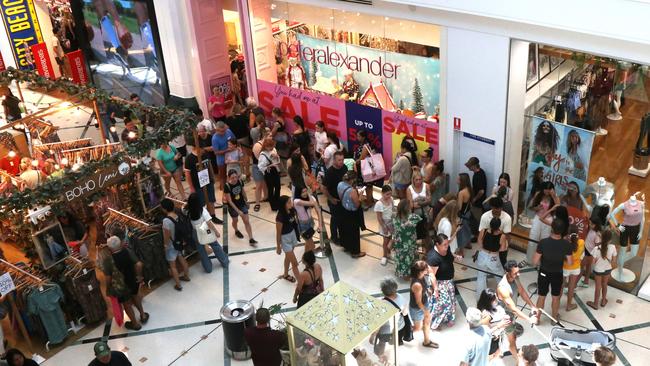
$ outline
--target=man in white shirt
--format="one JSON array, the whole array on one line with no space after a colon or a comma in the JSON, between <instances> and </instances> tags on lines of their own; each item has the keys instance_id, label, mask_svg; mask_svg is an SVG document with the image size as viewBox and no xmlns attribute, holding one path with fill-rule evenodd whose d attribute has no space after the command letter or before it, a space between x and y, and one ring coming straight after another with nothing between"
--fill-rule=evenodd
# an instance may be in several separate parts
<instances>
[{"instance_id":1,"label":"man in white shirt","mask_svg":"<svg viewBox=\"0 0 650 366\"><path fill-rule=\"evenodd\" d=\"M214 133L216 126L213 121L205 117L201 109L196 114L197 116L197 120L201 121L197 124L197 129L199 126L203 126L206 128L207 132L211 134Z\"/></svg>"}]
</instances>

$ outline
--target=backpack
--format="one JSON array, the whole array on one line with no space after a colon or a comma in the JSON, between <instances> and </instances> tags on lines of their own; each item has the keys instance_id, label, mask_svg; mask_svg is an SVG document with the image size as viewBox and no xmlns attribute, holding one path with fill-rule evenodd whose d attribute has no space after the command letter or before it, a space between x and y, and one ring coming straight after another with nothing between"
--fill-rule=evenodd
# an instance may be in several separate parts
<instances>
[{"instance_id":1,"label":"backpack","mask_svg":"<svg viewBox=\"0 0 650 366\"><path fill-rule=\"evenodd\" d=\"M170 216L166 216L166 218L172 221L174 225L174 238L171 242L175 250L181 251L185 245L190 247L194 247L193 229L190 221L187 215L186 215L181 211L178 210L174 212L178 215L176 220Z\"/></svg>"}]
</instances>

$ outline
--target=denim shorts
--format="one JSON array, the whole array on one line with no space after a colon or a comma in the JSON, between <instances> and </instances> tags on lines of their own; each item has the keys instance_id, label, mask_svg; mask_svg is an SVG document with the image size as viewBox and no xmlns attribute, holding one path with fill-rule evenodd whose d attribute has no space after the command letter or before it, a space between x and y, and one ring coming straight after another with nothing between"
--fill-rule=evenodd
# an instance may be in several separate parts
<instances>
[{"instance_id":1,"label":"denim shorts","mask_svg":"<svg viewBox=\"0 0 650 366\"><path fill-rule=\"evenodd\" d=\"M261 171L257 165L253 164L252 167L252 175L253 181L258 182L264 181L264 175Z\"/></svg>"},{"instance_id":2,"label":"denim shorts","mask_svg":"<svg viewBox=\"0 0 650 366\"><path fill-rule=\"evenodd\" d=\"M175 261L180 254L180 251L176 250L170 243L169 247L166 248L165 253L166 260L169 262L171 262Z\"/></svg>"},{"instance_id":3,"label":"denim shorts","mask_svg":"<svg viewBox=\"0 0 650 366\"><path fill-rule=\"evenodd\" d=\"M281 238L282 247L282 251L286 253L288 252L292 252L295 246L297 246L298 242L297 238L296 237L295 231L293 231L287 234L283 234Z\"/></svg>"},{"instance_id":4,"label":"denim shorts","mask_svg":"<svg viewBox=\"0 0 650 366\"><path fill-rule=\"evenodd\" d=\"M411 184L409 183L404 184L393 182L394 188L400 190L404 190Z\"/></svg>"},{"instance_id":5,"label":"denim shorts","mask_svg":"<svg viewBox=\"0 0 650 366\"><path fill-rule=\"evenodd\" d=\"M422 321L424 318L424 310L417 308L409 307L409 315L412 321L415 322Z\"/></svg>"},{"instance_id":6,"label":"denim shorts","mask_svg":"<svg viewBox=\"0 0 650 366\"><path fill-rule=\"evenodd\" d=\"M228 209L229 215L233 218L238 217L239 215L239 213L233 209L230 205L228 205ZM247 203L246 205L237 208L245 215L248 214L249 207Z\"/></svg>"},{"instance_id":7,"label":"denim shorts","mask_svg":"<svg viewBox=\"0 0 650 366\"><path fill-rule=\"evenodd\" d=\"M298 225L299 231L301 234L308 230L309 229L314 227L314 223L313 219L310 219L310 220L306 222L302 222L298 220Z\"/></svg>"}]
</instances>

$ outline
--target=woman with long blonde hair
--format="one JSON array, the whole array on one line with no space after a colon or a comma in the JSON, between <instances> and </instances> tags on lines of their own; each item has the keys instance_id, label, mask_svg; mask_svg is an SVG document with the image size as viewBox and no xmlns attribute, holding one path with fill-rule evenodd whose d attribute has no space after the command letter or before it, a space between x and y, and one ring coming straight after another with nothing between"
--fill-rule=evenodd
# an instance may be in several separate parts
<instances>
[{"instance_id":1,"label":"woman with long blonde hair","mask_svg":"<svg viewBox=\"0 0 650 366\"><path fill-rule=\"evenodd\" d=\"M453 254L458 250L458 246L456 236L460 226L460 220L458 215L459 209L458 201L454 200L450 200L442 209L435 219L434 224L437 230L437 234L444 234L449 238L450 248Z\"/></svg>"}]
</instances>

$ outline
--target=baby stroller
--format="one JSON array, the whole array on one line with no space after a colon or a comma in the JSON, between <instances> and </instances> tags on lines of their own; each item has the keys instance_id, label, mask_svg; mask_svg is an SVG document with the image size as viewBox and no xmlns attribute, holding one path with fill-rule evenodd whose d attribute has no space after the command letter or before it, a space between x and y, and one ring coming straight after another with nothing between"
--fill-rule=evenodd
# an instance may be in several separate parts
<instances>
[{"instance_id":1,"label":"baby stroller","mask_svg":"<svg viewBox=\"0 0 650 366\"><path fill-rule=\"evenodd\" d=\"M559 326L556 326L551 329L550 342L551 357L560 364L569 365L578 365L595 366L593 351L600 346L604 346L613 350L616 342L616 338L614 334L605 331L591 330L573 330L564 328ZM571 360L566 360L566 356L570 356Z\"/></svg>"}]
</instances>

